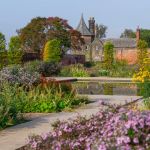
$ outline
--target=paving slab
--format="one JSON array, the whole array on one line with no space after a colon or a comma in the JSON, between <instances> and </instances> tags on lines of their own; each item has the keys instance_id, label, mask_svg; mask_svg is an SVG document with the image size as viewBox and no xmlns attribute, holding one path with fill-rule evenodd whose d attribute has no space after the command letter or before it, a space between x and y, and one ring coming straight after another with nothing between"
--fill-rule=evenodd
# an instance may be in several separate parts
<instances>
[{"instance_id":1,"label":"paving slab","mask_svg":"<svg viewBox=\"0 0 150 150\"><path fill-rule=\"evenodd\" d=\"M51 124L58 120L68 120L69 118L73 119L78 115L90 117L92 114L96 114L99 110L100 109L99 102L102 100L110 102L110 103L121 104L125 103L125 101L130 101L138 98L140 97L134 96L116 96L98 95L88 95L88 96L91 101L91 103L87 105L77 109L73 112L65 112L46 114L39 117L33 118L33 120L29 122L28 122L8 128L0 132L0 150L13 150L23 146L26 144L28 136L31 135L36 134L41 134L52 130L52 128Z\"/></svg>"},{"instance_id":2,"label":"paving slab","mask_svg":"<svg viewBox=\"0 0 150 150\"><path fill-rule=\"evenodd\" d=\"M96 82L100 81L98 82L110 82L113 83L111 82L115 83L113 82L118 83L131 83L132 82L132 78L125 78L111 77L77 77L77 81L80 81L85 82L86 81L93 82L97 81Z\"/></svg>"},{"instance_id":3,"label":"paving slab","mask_svg":"<svg viewBox=\"0 0 150 150\"><path fill-rule=\"evenodd\" d=\"M66 82L72 82L77 81L77 78L69 77L46 77L45 79L48 81L53 81L61 83Z\"/></svg>"}]
</instances>

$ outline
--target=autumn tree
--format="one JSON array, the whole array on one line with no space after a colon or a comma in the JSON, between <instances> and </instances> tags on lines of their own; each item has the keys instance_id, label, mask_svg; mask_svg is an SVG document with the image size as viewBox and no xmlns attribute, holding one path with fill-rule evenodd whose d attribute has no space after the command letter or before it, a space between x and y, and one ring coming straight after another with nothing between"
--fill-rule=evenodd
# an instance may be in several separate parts
<instances>
[{"instance_id":1,"label":"autumn tree","mask_svg":"<svg viewBox=\"0 0 150 150\"><path fill-rule=\"evenodd\" d=\"M71 48L74 50L78 50L79 52L82 48L82 45L86 43L85 42L83 38L82 37L81 33L76 30L70 30L71 42Z\"/></svg>"},{"instance_id":2,"label":"autumn tree","mask_svg":"<svg viewBox=\"0 0 150 150\"><path fill-rule=\"evenodd\" d=\"M44 18L39 17L32 19L30 23L26 26L18 31L19 36L24 50L27 51L42 52L43 49L46 42L50 40L57 39L59 40L62 46L66 47L70 47L70 42L71 44L70 38L70 34L68 30L73 28L66 22L68 21L58 17L54 17Z\"/></svg>"},{"instance_id":3,"label":"autumn tree","mask_svg":"<svg viewBox=\"0 0 150 150\"><path fill-rule=\"evenodd\" d=\"M107 26L106 26L102 24L98 25L97 23L95 27L96 29L96 37L102 39L100 38L105 38L106 36Z\"/></svg>"},{"instance_id":4,"label":"autumn tree","mask_svg":"<svg viewBox=\"0 0 150 150\"><path fill-rule=\"evenodd\" d=\"M120 36L120 38L135 38L136 37L136 33L131 29L125 29L124 31Z\"/></svg>"},{"instance_id":5,"label":"autumn tree","mask_svg":"<svg viewBox=\"0 0 150 150\"><path fill-rule=\"evenodd\" d=\"M55 40L51 40L46 43L43 54L43 61L46 62L59 62L61 59L62 54L61 47L61 42L59 40L53 39Z\"/></svg>"},{"instance_id":6,"label":"autumn tree","mask_svg":"<svg viewBox=\"0 0 150 150\"><path fill-rule=\"evenodd\" d=\"M0 51L4 51L6 48L6 40L4 34L3 35L0 31Z\"/></svg>"}]
</instances>

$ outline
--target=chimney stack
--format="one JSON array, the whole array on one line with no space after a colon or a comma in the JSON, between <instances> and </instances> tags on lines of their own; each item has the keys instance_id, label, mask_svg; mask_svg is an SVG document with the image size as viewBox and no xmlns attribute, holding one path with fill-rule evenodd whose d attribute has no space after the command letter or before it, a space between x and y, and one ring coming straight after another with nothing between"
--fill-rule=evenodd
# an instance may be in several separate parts
<instances>
[{"instance_id":1,"label":"chimney stack","mask_svg":"<svg viewBox=\"0 0 150 150\"><path fill-rule=\"evenodd\" d=\"M94 37L95 35L95 21L94 17L90 17L89 22L89 30Z\"/></svg>"},{"instance_id":2,"label":"chimney stack","mask_svg":"<svg viewBox=\"0 0 150 150\"><path fill-rule=\"evenodd\" d=\"M136 42L138 43L140 39L140 29L138 25L136 32Z\"/></svg>"}]
</instances>

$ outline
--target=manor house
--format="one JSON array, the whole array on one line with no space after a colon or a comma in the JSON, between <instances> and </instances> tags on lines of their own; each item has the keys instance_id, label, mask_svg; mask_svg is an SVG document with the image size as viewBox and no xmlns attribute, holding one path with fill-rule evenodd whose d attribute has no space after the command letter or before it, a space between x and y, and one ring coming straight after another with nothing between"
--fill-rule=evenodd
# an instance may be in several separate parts
<instances>
[{"instance_id":1,"label":"manor house","mask_svg":"<svg viewBox=\"0 0 150 150\"><path fill-rule=\"evenodd\" d=\"M137 51L136 47L137 43L140 38L140 30L138 27L136 34L136 38L118 38L104 39L100 39L96 38L95 33L96 33L95 28L95 21L94 17L91 17L88 22L89 22L89 25L87 26L83 17L83 15L82 15L79 23L77 29L81 34L85 42L84 47L83 45L82 50L80 53L84 54L86 58L86 61L103 61L103 56L104 58L103 51L103 46L105 42L109 41L114 45L115 53L115 58L121 60L126 60L129 64L133 64L136 63L137 59Z\"/></svg>"}]
</instances>

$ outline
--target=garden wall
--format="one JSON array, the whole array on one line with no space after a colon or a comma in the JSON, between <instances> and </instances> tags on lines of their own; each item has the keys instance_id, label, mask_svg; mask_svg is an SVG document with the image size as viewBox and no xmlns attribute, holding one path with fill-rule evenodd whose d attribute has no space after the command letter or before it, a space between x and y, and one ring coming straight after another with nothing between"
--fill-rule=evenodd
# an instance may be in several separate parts
<instances>
[{"instance_id":1,"label":"garden wall","mask_svg":"<svg viewBox=\"0 0 150 150\"><path fill-rule=\"evenodd\" d=\"M117 49L116 52L116 59L121 60L125 60L130 64L136 64L137 62L137 49L120 49L122 50ZM148 51L150 52L150 48Z\"/></svg>"},{"instance_id":2,"label":"garden wall","mask_svg":"<svg viewBox=\"0 0 150 150\"><path fill-rule=\"evenodd\" d=\"M116 52L116 59L121 60L125 60L129 63L127 64L135 64L137 61L137 49L119 49L121 50L117 49Z\"/></svg>"},{"instance_id":3,"label":"garden wall","mask_svg":"<svg viewBox=\"0 0 150 150\"><path fill-rule=\"evenodd\" d=\"M85 62L85 55L74 55L68 54L64 56L62 60L62 65L68 65L80 63L80 64L84 64Z\"/></svg>"}]
</instances>

